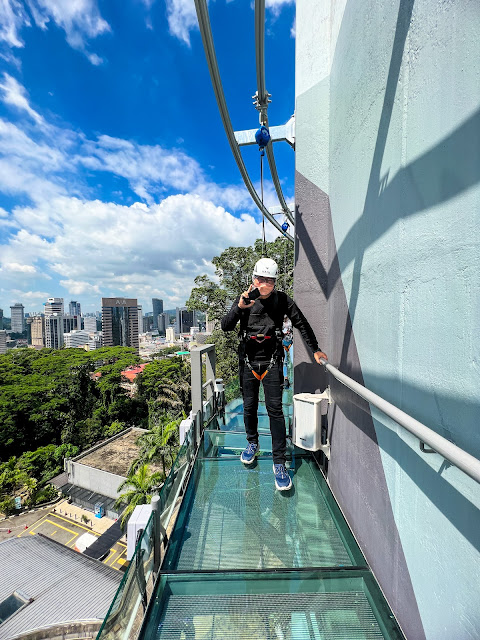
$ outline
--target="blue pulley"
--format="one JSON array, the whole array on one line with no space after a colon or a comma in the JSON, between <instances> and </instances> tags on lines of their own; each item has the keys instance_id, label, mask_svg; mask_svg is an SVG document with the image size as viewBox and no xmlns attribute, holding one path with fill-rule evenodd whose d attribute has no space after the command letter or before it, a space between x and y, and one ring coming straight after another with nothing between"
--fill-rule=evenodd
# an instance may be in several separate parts
<instances>
[{"instance_id":1,"label":"blue pulley","mask_svg":"<svg viewBox=\"0 0 480 640\"><path fill-rule=\"evenodd\" d=\"M282 225L281 227L284 232L287 232L289 227L289 224L285 221Z\"/></svg>"},{"instance_id":2,"label":"blue pulley","mask_svg":"<svg viewBox=\"0 0 480 640\"><path fill-rule=\"evenodd\" d=\"M255 132L255 138L261 152L270 140L270 135L267 127L263 125Z\"/></svg>"}]
</instances>

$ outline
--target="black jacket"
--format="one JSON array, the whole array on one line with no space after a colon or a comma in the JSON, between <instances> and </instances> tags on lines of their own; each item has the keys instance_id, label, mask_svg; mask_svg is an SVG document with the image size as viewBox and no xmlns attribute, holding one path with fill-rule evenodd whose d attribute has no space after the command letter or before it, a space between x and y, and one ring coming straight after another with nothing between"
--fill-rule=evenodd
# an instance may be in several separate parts
<instances>
[{"instance_id":1,"label":"black jacket","mask_svg":"<svg viewBox=\"0 0 480 640\"><path fill-rule=\"evenodd\" d=\"M282 353L281 336L281 330L285 314L289 317L293 326L299 330L304 340L313 353L319 350L318 344L314 333L310 325L294 301L287 294L274 290L268 298L262 300L258 298L250 309L240 309L238 306L239 296L235 301L230 310L222 320L221 325L223 331L233 331L240 320L240 334L242 338L239 350L239 355L241 359L246 351L250 362L262 362L269 361L274 352ZM254 340L251 335L265 334L270 337L262 342Z\"/></svg>"}]
</instances>

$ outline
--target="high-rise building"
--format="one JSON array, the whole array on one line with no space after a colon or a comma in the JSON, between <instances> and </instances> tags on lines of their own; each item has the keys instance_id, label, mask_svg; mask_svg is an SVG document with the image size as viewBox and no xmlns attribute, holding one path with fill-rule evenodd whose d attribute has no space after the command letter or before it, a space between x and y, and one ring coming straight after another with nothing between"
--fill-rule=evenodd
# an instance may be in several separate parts
<instances>
[{"instance_id":1,"label":"high-rise building","mask_svg":"<svg viewBox=\"0 0 480 640\"><path fill-rule=\"evenodd\" d=\"M165 335L166 331L166 329L169 325L170 321L169 315L166 313L160 313L157 320L159 334L161 335Z\"/></svg>"},{"instance_id":2,"label":"high-rise building","mask_svg":"<svg viewBox=\"0 0 480 640\"><path fill-rule=\"evenodd\" d=\"M11 311L11 328L12 332L17 333L22 333L24 330L25 321L24 318L24 307L22 303L17 303L10 307Z\"/></svg>"},{"instance_id":3,"label":"high-rise building","mask_svg":"<svg viewBox=\"0 0 480 640\"><path fill-rule=\"evenodd\" d=\"M3 309L0 309L0 330L3 330Z\"/></svg>"},{"instance_id":4,"label":"high-rise building","mask_svg":"<svg viewBox=\"0 0 480 640\"><path fill-rule=\"evenodd\" d=\"M64 333L68 333L72 331L81 330L81 316L63 315L63 323Z\"/></svg>"},{"instance_id":5,"label":"high-rise building","mask_svg":"<svg viewBox=\"0 0 480 640\"><path fill-rule=\"evenodd\" d=\"M153 319L154 325L153 323L153 328L158 329L158 316L163 313L163 300L161 299L156 298L152 298L153 314Z\"/></svg>"},{"instance_id":6,"label":"high-rise building","mask_svg":"<svg viewBox=\"0 0 480 640\"><path fill-rule=\"evenodd\" d=\"M69 314L72 316L81 316L81 305L79 302L75 301L70 301L69 306Z\"/></svg>"},{"instance_id":7,"label":"high-rise building","mask_svg":"<svg viewBox=\"0 0 480 640\"><path fill-rule=\"evenodd\" d=\"M45 346L48 348L59 349L63 347L64 341L64 299L60 298L50 297L45 304Z\"/></svg>"},{"instance_id":8,"label":"high-rise building","mask_svg":"<svg viewBox=\"0 0 480 640\"><path fill-rule=\"evenodd\" d=\"M139 350L138 303L137 299L115 298L102 298L102 320L103 342L104 346L122 346L133 347Z\"/></svg>"},{"instance_id":9,"label":"high-rise building","mask_svg":"<svg viewBox=\"0 0 480 640\"><path fill-rule=\"evenodd\" d=\"M184 333L189 333L191 327L197 325L196 312L194 311L188 311L186 307L177 308L176 309L176 331L181 334Z\"/></svg>"},{"instance_id":10,"label":"high-rise building","mask_svg":"<svg viewBox=\"0 0 480 640\"><path fill-rule=\"evenodd\" d=\"M64 314L64 299L62 298L50 297L52 298L48 298L46 303L44 303L45 309L45 317L55 314L63 316Z\"/></svg>"},{"instance_id":11,"label":"high-rise building","mask_svg":"<svg viewBox=\"0 0 480 640\"><path fill-rule=\"evenodd\" d=\"M85 331L92 332L96 332L97 330L97 320L95 316L85 316L87 317L83 317L83 327Z\"/></svg>"},{"instance_id":12,"label":"high-rise building","mask_svg":"<svg viewBox=\"0 0 480 640\"><path fill-rule=\"evenodd\" d=\"M7 350L6 342L7 334L6 330L0 330L0 355L6 354Z\"/></svg>"},{"instance_id":13,"label":"high-rise building","mask_svg":"<svg viewBox=\"0 0 480 640\"><path fill-rule=\"evenodd\" d=\"M35 349L40 349L45 347L45 319L43 315L37 315L28 319L31 320L31 344Z\"/></svg>"},{"instance_id":14,"label":"high-rise building","mask_svg":"<svg viewBox=\"0 0 480 640\"><path fill-rule=\"evenodd\" d=\"M142 306L140 305L138 305L138 321L139 333L142 332L143 332L143 315Z\"/></svg>"}]
</instances>

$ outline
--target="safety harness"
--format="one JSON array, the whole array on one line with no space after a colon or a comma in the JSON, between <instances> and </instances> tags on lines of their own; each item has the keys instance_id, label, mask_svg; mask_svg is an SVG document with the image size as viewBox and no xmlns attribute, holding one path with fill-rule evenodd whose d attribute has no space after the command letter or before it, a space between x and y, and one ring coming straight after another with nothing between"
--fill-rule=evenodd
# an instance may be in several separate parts
<instances>
[{"instance_id":1,"label":"safety harness","mask_svg":"<svg viewBox=\"0 0 480 640\"><path fill-rule=\"evenodd\" d=\"M244 329L240 332L240 336L244 343L245 347L248 340L253 340L258 343L263 343L265 340L276 339L278 344L281 339L281 331L276 328L275 331L275 336L268 335L261 333L253 335L248 335L246 329ZM244 361L247 367L252 373L257 380L262 381L263 379L273 367L276 363L278 358L278 350L276 349L271 357L271 358L266 370L261 374L257 373L252 366L245 349Z\"/></svg>"}]
</instances>

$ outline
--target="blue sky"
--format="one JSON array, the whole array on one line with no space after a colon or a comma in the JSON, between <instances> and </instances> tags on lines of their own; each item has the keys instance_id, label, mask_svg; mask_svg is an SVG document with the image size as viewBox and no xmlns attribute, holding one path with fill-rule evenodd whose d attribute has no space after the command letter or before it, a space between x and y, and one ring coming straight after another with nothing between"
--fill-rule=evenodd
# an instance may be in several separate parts
<instances>
[{"instance_id":1,"label":"blue sky","mask_svg":"<svg viewBox=\"0 0 480 640\"><path fill-rule=\"evenodd\" d=\"M145 312L151 310L151 297L162 297L167 309L183 304L198 273L213 273L210 260L228 246L250 244L261 235L261 219L242 182L227 143L212 90L192 0L4 0L0 4L0 306L8 317L10 304L22 301L27 311L39 311L48 296L79 300L85 312L99 309L101 296L137 297ZM250 100L256 89L253 2L218 0L208 3L222 79L233 126L238 130L258 127L258 115ZM270 124L284 124L294 110L294 2L290 0L266 0L266 79L273 101L269 110ZM278 171L287 200L293 200L294 154L285 142L275 144ZM259 184L259 153L255 147L248 147L242 151L253 182ZM278 204L269 179L265 191L266 206Z\"/></svg>"}]
</instances>

